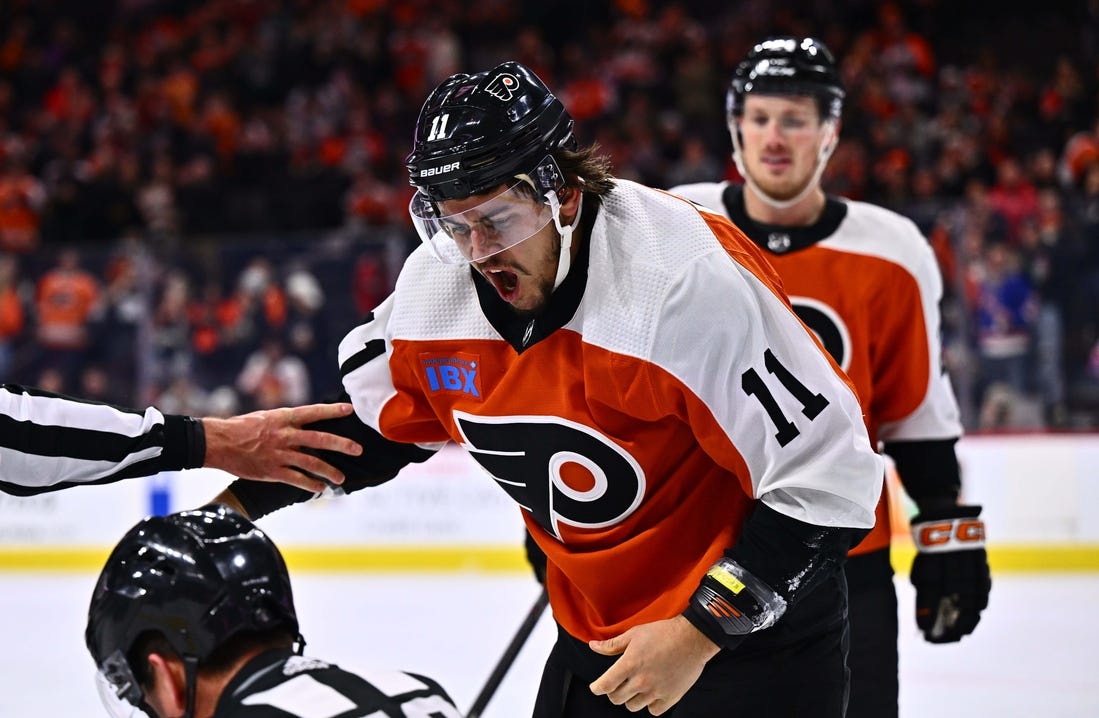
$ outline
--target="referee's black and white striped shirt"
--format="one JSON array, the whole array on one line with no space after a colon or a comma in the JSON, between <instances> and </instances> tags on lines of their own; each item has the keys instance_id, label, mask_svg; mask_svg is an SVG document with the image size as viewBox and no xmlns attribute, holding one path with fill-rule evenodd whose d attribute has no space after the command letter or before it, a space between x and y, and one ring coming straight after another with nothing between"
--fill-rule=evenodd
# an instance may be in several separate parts
<instances>
[{"instance_id":1,"label":"referee's black and white striped shirt","mask_svg":"<svg viewBox=\"0 0 1099 718\"><path fill-rule=\"evenodd\" d=\"M166 415L151 407L141 411L86 401L12 384L2 384L0 388L0 491L14 495L27 496L80 485L108 483L127 478L152 475L160 472L201 466L205 457L205 440L201 422L186 416Z\"/></svg>"}]
</instances>

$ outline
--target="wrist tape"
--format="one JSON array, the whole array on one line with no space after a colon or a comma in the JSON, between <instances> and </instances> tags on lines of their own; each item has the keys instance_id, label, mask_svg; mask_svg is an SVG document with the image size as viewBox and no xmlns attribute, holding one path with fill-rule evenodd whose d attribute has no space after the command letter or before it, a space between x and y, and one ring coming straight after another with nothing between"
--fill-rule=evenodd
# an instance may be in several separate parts
<instances>
[{"instance_id":1,"label":"wrist tape","mask_svg":"<svg viewBox=\"0 0 1099 718\"><path fill-rule=\"evenodd\" d=\"M730 558L723 557L712 566L702 580L691 601L705 612L721 629L726 635L745 635L771 626L783 615L787 606L786 601L766 584Z\"/></svg>"},{"instance_id":2,"label":"wrist tape","mask_svg":"<svg viewBox=\"0 0 1099 718\"><path fill-rule=\"evenodd\" d=\"M918 520L911 525L912 534L917 550L921 553L941 553L985 548L985 523L976 516L936 520Z\"/></svg>"}]
</instances>

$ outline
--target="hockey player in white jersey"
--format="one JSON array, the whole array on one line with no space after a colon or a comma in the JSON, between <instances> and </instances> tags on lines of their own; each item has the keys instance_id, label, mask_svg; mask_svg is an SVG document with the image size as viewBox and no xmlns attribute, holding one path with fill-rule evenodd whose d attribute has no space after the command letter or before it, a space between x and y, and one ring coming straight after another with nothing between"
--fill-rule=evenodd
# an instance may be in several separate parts
<instances>
[{"instance_id":1,"label":"hockey player in white jersey","mask_svg":"<svg viewBox=\"0 0 1099 718\"><path fill-rule=\"evenodd\" d=\"M762 253L729 221L673 195L614 177L605 156L573 135L573 117L539 77L520 62L508 61L484 72L454 74L430 93L421 110L406 165L416 190L409 212L424 244L406 260L392 294L340 344L340 375L354 408L363 455L345 467L344 492L379 484L408 462L425 460L449 441L457 442L516 504L532 537L547 556L546 587L559 637L544 666L534 718L623 718L642 711L679 716L790 715L843 718L845 693L846 591L840 566L850 545L872 525L885 462L873 451L852 386L797 319ZM241 480L218 498L254 518L313 496Z\"/></svg>"},{"instance_id":2,"label":"hockey player in white jersey","mask_svg":"<svg viewBox=\"0 0 1099 718\"><path fill-rule=\"evenodd\" d=\"M445 691L431 678L393 670L356 674L325 661L301 655L303 644L285 563L274 543L250 521L225 506L144 519L119 541L98 579L90 605L86 641L99 672L100 695L111 716L157 718L302 718L319 716L368 718L462 718Z\"/></svg>"},{"instance_id":3,"label":"hockey player in white jersey","mask_svg":"<svg viewBox=\"0 0 1099 718\"><path fill-rule=\"evenodd\" d=\"M954 446L962 431L955 398L940 361L940 318L941 278L931 249L912 221L877 206L827 196L819 184L826 164L837 143L844 93L835 61L827 48L815 38L780 37L758 43L736 69L727 98L727 117L737 167L745 183L716 182L682 185L670 190L728 217L765 252L778 273L796 311L855 384L872 441L882 444L921 514L912 520L918 554L910 574L917 590L917 623L931 643L957 641L975 629L991 586L979 506L959 506L960 476ZM851 552L846 568L850 594L851 645L848 661L852 674L848 718L887 718L898 714L897 600L892 581L889 516L883 491L874 530Z\"/></svg>"}]
</instances>

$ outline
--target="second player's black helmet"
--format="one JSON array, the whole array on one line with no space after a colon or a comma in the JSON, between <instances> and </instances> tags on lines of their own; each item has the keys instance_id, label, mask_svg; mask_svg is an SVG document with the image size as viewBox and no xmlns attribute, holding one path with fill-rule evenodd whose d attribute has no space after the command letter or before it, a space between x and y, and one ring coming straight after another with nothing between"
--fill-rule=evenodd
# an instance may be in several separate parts
<instances>
[{"instance_id":1,"label":"second player's black helmet","mask_svg":"<svg viewBox=\"0 0 1099 718\"><path fill-rule=\"evenodd\" d=\"M752 93L787 95L809 95L817 98L823 119L840 119L845 93L833 55L822 42L814 38L775 37L756 44L736 69L727 96L727 112L730 117L738 117L743 113L745 96Z\"/></svg>"},{"instance_id":2,"label":"second player's black helmet","mask_svg":"<svg viewBox=\"0 0 1099 718\"><path fill-rule=\"evenodd\" d=\"M241 633L284 628L292 635L298 635L298 625L288 573L282 556L267 536L242 516L224 506L143 519L124 536L112 552L96 584L90 604L85 642L99 670L121 697L137 706L142 694L129 660L136 641L147 632L159 632L183 658L202 662L230 638Z\"/></svg>"},{"instance_id":3,"label":"second player's black helmet","mask_svg":"<svg viewBox=\"0 0 1099 718\"><path fill-rule=\"evenodd\" d=\"M510 184L516 175L532 172L547 155L560 148L575 148L576 142L572 134L573 120L561 103L534 72L520 63L510 60L482 73L453 75L436 88L426 100L416 124L412 151L406 159L410 183L433 201L461 198L484 192L502 184Z\"/></svg>"}]
</instances>

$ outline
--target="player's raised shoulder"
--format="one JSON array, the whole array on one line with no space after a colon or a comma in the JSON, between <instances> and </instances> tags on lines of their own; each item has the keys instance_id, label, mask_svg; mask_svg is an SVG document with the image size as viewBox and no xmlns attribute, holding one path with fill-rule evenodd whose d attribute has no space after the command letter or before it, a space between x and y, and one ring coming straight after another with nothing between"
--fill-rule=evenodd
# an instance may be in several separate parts
<instances>
[{"instance_id":1,"label":"player's raised shoulder","mask_svg":"<svg viewBox=\"0 0 1099 718\"><path fill-rule=\"evenodd\" d=\"M722 196L729 182L701 182L699 183L682 184L672 187L666 190L670 193L684 198L699 205L703 208L714 209L722 206Z\"/></svg>"},{"instance_id":2,"label":"player's raised shoulder","mask_svg":"<svg viewBox=\"0 0 1099 718\"><path fill-rule=\"evenodd\" d=\"M929 261L934 263L934 257L929 243L912 220L891 210L865 202L850 200L843 200L848 206L847 215L837 233L821 244L837 249L875 256L894 262L914 272L921 272L925 270Z\"/></svg>"}]
</instances>

